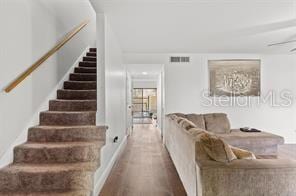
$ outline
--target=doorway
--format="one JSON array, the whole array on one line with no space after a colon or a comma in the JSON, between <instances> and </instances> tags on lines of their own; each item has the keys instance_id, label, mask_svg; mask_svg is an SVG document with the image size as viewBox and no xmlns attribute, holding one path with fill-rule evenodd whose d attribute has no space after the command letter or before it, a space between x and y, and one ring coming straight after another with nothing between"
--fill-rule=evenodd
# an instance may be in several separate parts
<instances>
[{"instance_id":1,"label":"doorway","mask_svg":"<svg viewBox=\"0 0 296 196\"><path fill-rule=\"evenodd\" d=\"M127 68L127 123L128 135L131 135L133 132L134 125L138 124L147 125L151 124L158 129L161 135L162 135L164 113L164 99L165 95L164 90L164 65L160 64L128 64Z\"/></svg>"},{"instance_id":2,"label":"doorway","mask_svg":"<svg viewBox=\"0 0 296 196\"><path fill-rule=\"evenodd\" d=\"M157 89L155 88L134 88L132 92L132 110L133 124L156 124L157 120Z\"/></svg>"}]
</instances>

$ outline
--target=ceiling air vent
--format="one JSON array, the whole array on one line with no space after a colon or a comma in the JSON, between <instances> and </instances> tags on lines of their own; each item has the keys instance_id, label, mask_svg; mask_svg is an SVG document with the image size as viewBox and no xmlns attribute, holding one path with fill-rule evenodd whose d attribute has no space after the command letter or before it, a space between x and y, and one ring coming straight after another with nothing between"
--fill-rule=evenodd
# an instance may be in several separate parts
<instances>
[{"instance_id":1,"label":"ceiling air vent","mask_svg":"<svg viewBox=\"0 0 296 196\"><path fill-rule=\"evenodd\" d=\"M170 62L175 63L189 63L190 61L190 57L182 56L174 56L170 57Z\"/></svg>"}]
</instances>

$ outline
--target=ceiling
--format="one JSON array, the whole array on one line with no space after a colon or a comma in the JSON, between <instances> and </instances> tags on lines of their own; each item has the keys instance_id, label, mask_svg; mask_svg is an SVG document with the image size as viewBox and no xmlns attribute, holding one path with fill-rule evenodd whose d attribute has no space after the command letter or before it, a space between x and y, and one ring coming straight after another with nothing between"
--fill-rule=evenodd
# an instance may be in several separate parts
<instances>
[{"instance_id":1,"label":"ceiling","mask_svg":"<svg viewBox=\"0 0 296 196\"><path fill-rule=\"evenodd\" d=\"M159 76L161 73L163 69L163 65L159 64L130 64L128 65L127 66L127 70L128 72L131 76L133 80L139 80L150 81L154 81L158 80Z\"/></svg>"},{"instance_id":2,"label":"ceiling","mask_svg":"<svg viewBox=\"0 0 296 196\"><path fill-rule=\"evenodd\" d=\"M122 48L127 53L288 53L296 44L288 44L284 46L267 47L268 44L285 41L292 39L296 39L296 0L191 0L91 0L97 12L104 12L110 24L118 38Z\"/></svg>"}]
</instances>

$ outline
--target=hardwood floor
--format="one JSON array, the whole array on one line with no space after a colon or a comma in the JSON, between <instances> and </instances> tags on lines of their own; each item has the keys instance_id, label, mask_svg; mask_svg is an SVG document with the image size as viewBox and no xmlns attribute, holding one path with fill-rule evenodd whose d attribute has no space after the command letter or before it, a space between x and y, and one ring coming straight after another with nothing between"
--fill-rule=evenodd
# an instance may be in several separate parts
<instances>
[{"instance_id":1,"label":"hardwood floor","mask_svg":"<svg viewBox=\"0 0 296 196\"><path fill-rule=\"evenodd\" d=\"M158 130L151 125L135 125L132 136L129 137L126 149L117 163L114 167L99 196L185 196L186 193L172 161L169 156L168 152L162 144L161 139L159 135Z\"/></svg>"}]
</instances>

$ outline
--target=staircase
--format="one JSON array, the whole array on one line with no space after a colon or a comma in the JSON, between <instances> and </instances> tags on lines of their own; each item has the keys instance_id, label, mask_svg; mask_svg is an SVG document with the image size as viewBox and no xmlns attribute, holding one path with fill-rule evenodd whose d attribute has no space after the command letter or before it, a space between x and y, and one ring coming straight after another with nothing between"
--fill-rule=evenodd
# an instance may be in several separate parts
<instances>
[{"instance_id":1,"label":"staircase","mask_svg":"<svg viewBox=\"0 0 296 196\"><path fill-rule=\"evenodd\" d=\"M57 90L57 99L49 101L49 111L40 112L40 124L29 129L27 142L14 148L14 158L13 163L0 170L0 195L35 196L49 195L54 196L90 196L93 188L93 175L100 163L100 150L105 143L105 133L107 128L104 126L96 126L96 113L97 107L96 99L97 95L96 88L96 49L92 47L83 59L75 69L74 73L70 74L69 81L64 82L64 89Z\"/></svg>"}]
</instances>

